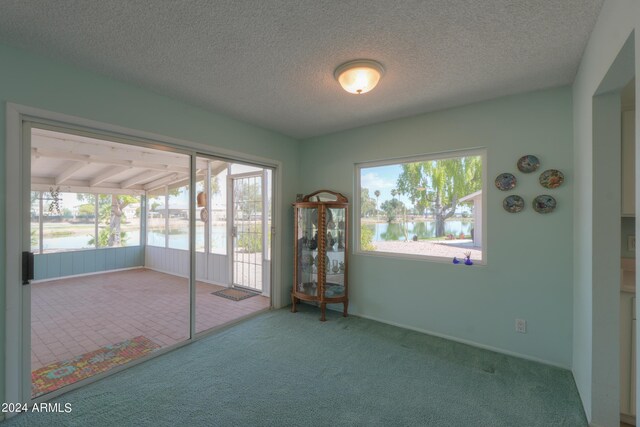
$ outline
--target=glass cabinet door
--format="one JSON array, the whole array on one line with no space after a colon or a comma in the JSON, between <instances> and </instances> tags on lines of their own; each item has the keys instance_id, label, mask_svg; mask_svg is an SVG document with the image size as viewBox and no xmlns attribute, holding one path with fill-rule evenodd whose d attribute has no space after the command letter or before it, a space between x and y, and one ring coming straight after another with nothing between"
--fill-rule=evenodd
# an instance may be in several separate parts
<instances>
[{"instance_id":1,"label":"glass cabinet door","mask_svg":"<svg viewBox=\"0 0 640 427\"><path fill-rule=\"evenodd\" d=\"M324 298L336 298L345 296L345 272L346 266L345 262L346 230L346 208L326 206L325 221L326 238L324 247L326 279L324 287Z\"/></svg>"},{"instance_id":2,"label":"glass cabinet door","mask_svg":"<svg viewBox=\"0 0 640 427\"><path fill-rule=\"evenodd\" d=\"M297 209L297 261L296 288L297 292L303 293L312 296L318 296L318 278L317 259L319 241L318 240L318 207L308 208L301 207Z\"/></svg>"}]
</instances>

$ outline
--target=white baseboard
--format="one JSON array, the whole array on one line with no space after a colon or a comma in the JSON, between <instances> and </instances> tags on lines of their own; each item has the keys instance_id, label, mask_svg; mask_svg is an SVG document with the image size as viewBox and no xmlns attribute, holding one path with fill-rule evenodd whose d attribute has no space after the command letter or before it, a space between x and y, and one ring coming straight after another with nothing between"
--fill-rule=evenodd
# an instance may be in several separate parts
<instances>
[{"instance_id":1,"label":"white baseboard","mask_svg":"<svg viewBox=\"0 0 640 427\"><path fill-rule=\"evenodd\" d=\"M631 415L621 413L620 416L620 421L630 425L636 426L636 417Z\"/></svg>"},{"instance_id":2,"label":"white baseboard","mask_svg":"<svg viewBox=\"0 0 640 427\"><path fill-rule=\"evenodd\" d=\"M143 268L146 268L143 266L136 266L132 267L124 268L110 270L106 270L80 274L63 276L38 280L32 280L30 283L35 284L58 280L71 278L75 278L95 275L102 274L117 272L132 270Z\"/></svg>"},{"instance_id":3,"label":"white baseboard","mask_svg":"<svg viewBox=\"0 0 640 427\"><path fill-rule=\"evenodd\" d=\"M177 274L177 273L160 269L146 266L143 268L150 270L165 274L166 274L187 279L190 277L187 275ZM231 287L231 285L216 282L209 280L196 278L197 281L209 284L226 287Z\"/></svg>"},{"instance_id":4,"label":"white baseboard","mask_svg":"<svg viewBox=\"0 0 640 427\"><path fill-rule=\"evenodd\" d=\"M479 348L503 354L552 366L572 371L570 367L558 363L535 357L484 344L469 340L463 339L440 333L420 328L410 326L377 318L372 316L365 315L358 313L351 313L350 311L349 315L353 315L359 317L402 328L430 335Z\"/></svg>"}]
</instances>

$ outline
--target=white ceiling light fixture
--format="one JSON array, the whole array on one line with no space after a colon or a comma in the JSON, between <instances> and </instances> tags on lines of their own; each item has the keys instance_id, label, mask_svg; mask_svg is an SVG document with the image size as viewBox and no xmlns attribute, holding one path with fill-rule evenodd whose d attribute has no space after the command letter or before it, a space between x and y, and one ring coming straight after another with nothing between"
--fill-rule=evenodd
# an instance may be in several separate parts
<instances>
[{"instance_id":1,"label":"white ceiling light fixture","mask_svg":"<svg viewBox=\"0 0 640 427\"><path fill-rule=\"evenodd\" d=\"M355 60L344 63L335 69L334 76L345 91L355 94L363 94L368 92L375 88L384 73L384 69L382 65L376 61L370 60Z\"/></svg>"}]
</instances>

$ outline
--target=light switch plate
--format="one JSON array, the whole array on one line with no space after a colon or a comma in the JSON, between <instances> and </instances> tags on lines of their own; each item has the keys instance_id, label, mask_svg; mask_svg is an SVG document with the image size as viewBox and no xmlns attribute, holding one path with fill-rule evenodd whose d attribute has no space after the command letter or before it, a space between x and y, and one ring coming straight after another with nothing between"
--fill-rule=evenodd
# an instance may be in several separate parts
<instances>
[{"instance_id":1,"label":"light switch plate","mask_svg":"<svg viewBox=\"0 0 640 427\"><path fill-rule=\"evenodd\" d=\"M629 235L627 241L627 249L630 251L635 251L636 247L636 240L635 235Z\"/></svg>"}]
</instances>

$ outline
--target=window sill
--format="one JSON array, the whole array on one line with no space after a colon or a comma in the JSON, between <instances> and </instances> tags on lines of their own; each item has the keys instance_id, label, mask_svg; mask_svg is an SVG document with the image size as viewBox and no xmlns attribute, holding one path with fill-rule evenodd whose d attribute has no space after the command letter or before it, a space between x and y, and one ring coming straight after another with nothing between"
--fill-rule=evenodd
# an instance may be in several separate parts
<instances>
[{"instance_id":1,"label":"window sill","mask_svg":"<svg viewBox=\"0 0 640 427\"><path fill-rule=\"evenodd\" d=\"M452 262L453 258L411 254L377 251L368 251L356 250L353 255L360 256L367 256L403 260L410 260L423 261L444 264L449 264L453 266L464 265L463 262L457 265ZM482 260L472 260L475 266L486 266L486 262L483 258ZM457 258L459 259L463 260L463 258Z\"/></svg>"}]
</instances>

